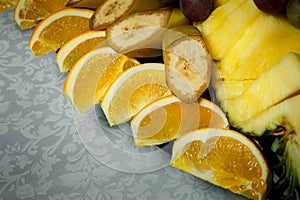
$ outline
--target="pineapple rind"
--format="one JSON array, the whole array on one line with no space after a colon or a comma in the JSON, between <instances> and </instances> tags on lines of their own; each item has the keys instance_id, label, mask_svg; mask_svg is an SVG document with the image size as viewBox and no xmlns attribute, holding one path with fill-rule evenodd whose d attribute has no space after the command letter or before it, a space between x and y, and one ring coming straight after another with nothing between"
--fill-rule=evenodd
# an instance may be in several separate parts
<instances>
[{"instance_id":1,"label":"pineapple rind","mask_svg":"<svg viewBox=\"0 0 300 200\"><path fill-rule=\"evenodd\" d=\"M297 133L300 133L300 106L299 108L300 102L300 94L290 98L270 108L246 121L236 123L232 122L232 125L240 130L244 133L250 133L251 135L255 134L255 136L262 136L266 132L275 132L278 127L282 126L289 127ZM297 138L298 143L300 144L300 135L298 135Z\"/></svg>"}]
</instances>

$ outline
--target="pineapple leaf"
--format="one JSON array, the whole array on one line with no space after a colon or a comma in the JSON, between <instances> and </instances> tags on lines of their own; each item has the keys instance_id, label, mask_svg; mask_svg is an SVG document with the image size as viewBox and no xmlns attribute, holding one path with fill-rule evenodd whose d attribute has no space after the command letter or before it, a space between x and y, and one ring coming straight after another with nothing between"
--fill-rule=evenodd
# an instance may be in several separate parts
<instances>
[{"instance_id":1,"label":"pineapple leaf","mask_svg":"<svg viewBox=\"0 0 300 200\"><path fill-rule=\"evenodd\" d=\"M281 137L277 137L272 144L271 147L272 152L276 155L277 159L277 164L273 166L273 185L271 189L268 194L268 199L278 199L279 196L283 200L300 200L300 196L299 191L300 190L298 181L297 176L295 170L298 170L293 168L291 163L293 158L290 157L290 153L287 149L287 145L290 140L288 140L288 135Z\"/></svg>"}]
</instances>

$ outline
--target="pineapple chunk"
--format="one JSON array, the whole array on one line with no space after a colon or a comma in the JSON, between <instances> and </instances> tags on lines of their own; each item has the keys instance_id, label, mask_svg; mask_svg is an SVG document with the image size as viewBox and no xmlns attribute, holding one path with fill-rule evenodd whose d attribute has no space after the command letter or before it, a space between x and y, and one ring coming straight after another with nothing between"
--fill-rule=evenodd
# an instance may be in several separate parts
<instances>
[{"instance_id":1,"label":"pineapple chunk","mask_svg":"<svg viewBox=\"0 0 300 200\"><path fill-rule=\"evenodd\" d=\"M224 100L220 103L222 103L222 106L224 109L226 101L237 98L239 96L253 83L253 80L236 81L232 80L234 81L227 81L213 82L212 84L216 91L216 95L217 99L221 99Z\"/></svg>"},{"instance_id":2,"label":"pineapple chunk","mask_svg":"<svg viewBox=\"0 0 300 200\"><path fill-rule=\"evenodd\" d=\"M218 70L216 66L213 66L212 71L212 76L214 76L214 79L210 81L212 86L215 90L217 100L221 100L221 104L222 103L229 99L233 99L236 98L242 94L255 80L231 80L227 81L221 78Z\"/></svg>"},{"instance_id":3,"label":"pineapple chunk","mask_svg":"<svg viewBox=\"0 0 300 200\"><path fill-rule=\"evenodd\" d=\"M300 29L295 28L282 17L276 17L263 13L262 12L252 25L246 29L242 37L228 52L225 57L218 66L222 72L223 78L239 80L237 79L255 79L279 62L280 59L289 52L300 53Z\"/></svg>"},{"instance_id":4,"label":"pineapple chunk","mask_svg":"<svg viewBox=\"0 0 300 200\"><path fill-rule=\"evenodd\" d=\"M251 26L260 13L257 9L251 9L253 5L252 1L246 0L231 0L214 10L208 18L202 23L198 22L194 24L202 33L204 37L207 41L210 47L213 59L218 60L222 60L226 54L240 39L244 33L247 28Z\"/></svg>"},{"instance_id":5,"label":"pineapple chunk","mask_svg":"<svg viewBox=\"0 0 300 200\"><path fill-rule=\"evenodd\" d=\"M229 120L233 124L247 120L259 113L292 96L300 92L300 83L299 79L300 75L300 54L289 53L283 57L280 62L273 67L253 82L247 90L243 94L236 98L231 100L227 100L223 107L228 113ZM220 97L223 99L225 97Z\"/></svg>"}]
</instances>

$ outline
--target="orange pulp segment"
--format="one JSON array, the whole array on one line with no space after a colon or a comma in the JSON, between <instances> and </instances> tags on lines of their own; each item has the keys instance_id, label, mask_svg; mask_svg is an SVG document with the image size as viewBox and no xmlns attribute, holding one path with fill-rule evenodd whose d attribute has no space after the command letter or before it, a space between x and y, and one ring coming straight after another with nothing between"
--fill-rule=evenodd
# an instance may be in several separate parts
<instances>
[{"instance_id":1,"label":"orange pulp segment","mask_svg":"<svg viewBox=\"0 0 300 200\"><path fill-rule=\"evenodd\" d=\"M198 128L213 127L225 128L229 126L226 116L216 104L203 98L200 98L199 102L191 103L185 103L181 101L173 95L163 97L147 105L135 116L131 122L131 128L134 138L135 144L138 146L145 146L161 144L172 140Z\"/></svg>"},{"instance_id":2,"label":"orange pulp segment","mask_svg":"<svg viewBox=\"0 0 300 200\"><path fill-rule=\"evenodd\" d=\"M41 56L46 54L52 51L56 51L65 43L76 36L85 31L89 30L89 19L92 15L93 11L87 9L73 8L65 8L52 14L47 17L40 23L36 26L31 36L29 43L29 47L35 56Z\"/></svg>"},{"instance_id":3,"label":"orange pulp segment","mask_svg":"<svg viewBox=\"0 0 300 200\"><path fill-rule=\"evenodd\" d=\"M68 1L69 0L18 0L18 2L15 8L14 15L14 19L17 23L21 29L28 29L34 27L46 17L56 11L65 7Z\"/></svg>"},{"instance_id":4,"label":"orange pulp segment","mask_svg":"<svg viewBox=\"0 0 300 200\"><path fill-rule=\"evenodd\" d=\"M69 71L76 62L84 55L95 48L103 42L106 38L106 32L105 30L95 31L89 30L75 37L64 44L60 49L56 55L56 57L57 63L61 72L65 72Z\"/></svg>"},{"instance_id":5,"label":"orange pulp segment","mask_svg":"<svg viewBox=\"0 0 300 200\"><path fill-rule=\"evenodd\" d=\"M192 132L175 141L173 148L173 153L171 161L171 165L186 172L190 173L200 178L208 181L214 184L227 189L235 193L243 195L251 199L263 199L266 193L270 178L270 172L267 163L260 150L252 141L242 134L232 130L217 128L204 128Z\"/></svg>"},{"instance_id":6,"label":"orange pulp segment","mask_svg":"<svg viewBox=\"0 0 300 200\"><path fill-rule=\"evenodd\" d=\"M166 84L165 73L165 65L158 63L146 63L137 66L128 70L119 77L114 82L107 91L103 98L103 101L101 102L101 106L105 114L108 121L111 126L127 122L141 109L146 105L155 100L161 97L171 94L171 93Z\"/></svg>"},{"instance_id":7,"label":"orange pulp segment","mask_svg":"<svg viewBox=\"0 0 300 200\"><path fill-rule=\"evenodd\" d=\"M98 48L88 53L78 60L70 71L67 76L64 84L63 91L66 97L72 104L77 112L81 113L87 110L91 107L99 102L107 89L118 76L129 68L130 68L140 63L133 58L128 57L124 55L119 54L109 47L104 47L102 48Z\"/></svg>"}]
</instances>

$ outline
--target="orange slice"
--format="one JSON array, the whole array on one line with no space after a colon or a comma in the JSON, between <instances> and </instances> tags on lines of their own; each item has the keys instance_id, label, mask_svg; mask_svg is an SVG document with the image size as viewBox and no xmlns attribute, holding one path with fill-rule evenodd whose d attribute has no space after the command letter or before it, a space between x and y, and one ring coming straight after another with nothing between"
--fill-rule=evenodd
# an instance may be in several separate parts
<instances>
[{"instance_id":1,"label":"orange slice","mask_svg":"<svg viewBox=\"0 0 300 200\"><path fill-rule=\"evenodd\" d=\"M161 98L147 105L135 116L131 122L131 128L134 138L135 144L138 146L145 146L161 144L167 142L183 135L193 130L200 128L208 127L227 128L229 125L226 116L218 106L212 102L202 98L196 103L192 103L188 104L181 101L175 96L171 95L166 97Z\"/></svg>"},{"instance_id":2,"label":"orange slice","mask_svg":"<svg viewBox=\"0 0 300 200\"><path fill-rule=\"evenodd\" d=\"M0 0L0 12L2 12L15 8L16 5L18 0Z\"/></svg>"},{"instance_id":3,"label":"orange slice","mask_svg":"<svg viewBox=\"0 0 300 200\"><path fill-rule=\"evenodd\" d=\"M107 89L117 77L127 69L139 64L138 60L117 53L109 47L103 47L91 51L78 60L68 74L65 80L63 91L66 97L72 104L77 112L79 113L83 112L87 110L91 107L99 102Z\"/></svg>"},{"instance_id":4,"label":"orange slice","mask_svg":"<svg viewBox=\"0 0 300 200\"><path fill-rule=\"evenodd\" d=\"M56 11L65 7L68 1L69 0L19 0L15 8L14 15L14 19L17 23L21 29L27 29L31 28L35 26L46 17L52 13Z\"/></svg>"},{"instance_id":5,"label":"orange slice","mask_svg":"<svg viewBox=\"0 0 300 200\"><path fill-rule=\"evenodd\" d=\"M242 134L229 129L211 128L203 128L187 134L175 141L172 153L171 165L175 167L221 187L228 189L234 193L240 194L250 199L264 199L270 179L270 172L267 163L260 150L252 141Z\"/></svg>"},{"instance_id":6,"label":"orange slice","mask_svg":"<svg viewBox=\"0 0 300 200\"><path fill-rule=\"evenodd\" d=\"M103 42L106 38L106 33L105 29L100 31L87 31L75 37L64 44L60 49L56 55L56 57L57 63L61 72L65 72L69 71L76 62L84 55L95 48Z\"/></svg>"},{"instance_id":7,"label":"orange slice","mask_svg":"<svg viewBox=\"0 0 300 200\"><path fill-rule=\"evenodd\" d=\"M127 122L141 109L146 105L155 100L161 97L171 94L171 93L166 84L165 73L165 65L158 63L146 63L130 69L118 77L107 91L102 100L101 106L105 114L108 121L111 126Z\"/></svg>"},{"instance_id":8,"label":"orange slice","mask_svg":"<svg viewBox=\"0 0 300 200\"><path fill-rule=\"evenodd\" d=\"M40 56L48 53L52 51L56 51L65 43L76 36L85 31L89 30L89 20L93 13L93 11L87 9L73 8L65 8L51 14L47 17L41 22L36 26L31 36L29 43L29 47L35 56Z\"/></svg>"}]
</instances>

